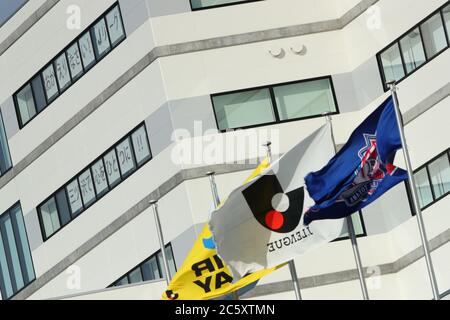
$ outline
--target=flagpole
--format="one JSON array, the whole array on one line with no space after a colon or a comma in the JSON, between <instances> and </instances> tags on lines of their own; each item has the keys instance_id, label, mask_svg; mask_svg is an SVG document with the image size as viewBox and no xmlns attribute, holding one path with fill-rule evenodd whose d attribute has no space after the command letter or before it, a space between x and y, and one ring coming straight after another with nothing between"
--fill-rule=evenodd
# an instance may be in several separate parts
<instances>
[{"instance_id":1,"label":"flagpole","mask_svg":"<svg viewBox=\"0 0 450 320\"><path fill-rule=\"evenodd\" d=\"M294 289L296 300L302 300L300 286L298 279L296 268L294 260L290 260L288 263L289 268L291 277L292 278L292 282ZM271 162L272 155L271 150L271 142L269 141L262 146L266 147L267 153L267 158L270 165Z\"/></svg>"},{"instance_id":2,"label":"flagpole","mask_svg":"<svg viewBox=\"0 0 450 320\"><path fill-rule=\"evenodd\" d=\"M346 221L349 234L349 237L351 241L355 262L357 267L358 275L359 280L364 301L365 300L369 300L369 296L367 287L364 275L364 271L360 254L359 247L357 241L356 235L352 218L352 215L346 217ZM331 132L331 136L335 155L337 152L336 144L335 140L331 115L330 114L326 114L327 121L330 125Z\"/></svg>"},{"instance_id":3,"label":"flagpole","mask_svg":"<svg viewBox=\"0 0 450 320\"><path fill-rule=\"evenodd\" d=\"M206 175L208 176L210 184L214 205L216 209L219 207L220 203L220 198L217 190L217 186L215 182L215 172L211 171L212 172L207 172ZM232 293L234 300L239 300L239 295L237 291L232 292Z\"/></svg>"},{"instance_id":4,"label":"flagpole","mask_svg":"<svg viewBox=\"0 0 450 320\"><path fill-rule=\"evenodd\" d=\"M424 221L418 199L418 195L413 170L409 153L406 142L403 120L399 105L397 93L397 88L395 82L389 84L394 106L396 117L401 139L402 147L407 169L409 181L409 187L412 198L417 220L427 268L433 294L435 300L440 300L439 291L431 256L428 239L426 233Z\"/></svg>"},{"instance_id":5,"label":"flagpole","mask_svg":"<svg viewBox=\"0 0 450 320\"><path fill-rule=\"evenodd\" d=\"M151 200L149 205L152 205L154 214L155 222L157 229L158 236L163 260L163 265L165 272L165 279L167 284L169 286L171 277L167 258L165 250L165 244L160 220L158 210L158 201L156 200Z\"/></svg>"}]
</instances>

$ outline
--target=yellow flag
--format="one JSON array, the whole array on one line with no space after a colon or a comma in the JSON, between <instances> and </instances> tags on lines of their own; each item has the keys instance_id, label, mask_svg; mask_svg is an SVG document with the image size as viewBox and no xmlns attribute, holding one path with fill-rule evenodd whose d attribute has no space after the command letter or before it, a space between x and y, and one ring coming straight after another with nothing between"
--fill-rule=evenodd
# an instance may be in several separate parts
<instances>
[{"instance_id":1,"label":"yellow flag","mask_svg":"<svg viewBox=\"0 0 450 320\"><path fill-rule=\"evenodd\" d=\"M193 247L181 267L175 275L163 296L163 300L205 300L219 297L230 293L240 289L254 282L284 265L279 266L271 269L262 270L251 274L241 279L237 283L232 283L232 276L230 270L218 256L212 240L212 234L207 223L202 231L195 242ZM245 181L244 184L257 176L265 169L269 166L269 161L265 158Z\"/></svg>"}]
</instances>

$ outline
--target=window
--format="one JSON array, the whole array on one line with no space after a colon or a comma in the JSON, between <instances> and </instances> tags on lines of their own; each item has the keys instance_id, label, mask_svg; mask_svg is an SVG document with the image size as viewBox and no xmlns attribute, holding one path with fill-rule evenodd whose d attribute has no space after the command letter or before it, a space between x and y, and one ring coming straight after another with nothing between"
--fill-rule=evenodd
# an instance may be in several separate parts
<instances>
[{"instance_id":1,"label":"window","mask_svg":"<svg viewBox=\"0 0 450 320\"><path fill-rule=\"evenodd\" d=\"M113 283L110 287L114 287L121 286L129 284L138 283L145 281L161 279L165 277L165 273L162 258L161 250L159 250L147 259L118 280ZM176 272L176 266L175 261L173 257L173 253L171 244L167 244L165 248L169 266L169 270L172 276L174 276Z\"/></svg>"},{"instance_id":2,"label":"window","mask_svg":"<svg viewBox=\"0 0 450 320\"><path fill-rule=\"evenodd\" d=\"M19 204L17 204L0 216L0 288L3 299L8 299L17 293L35 279L34 269L21 209Z\"/></svg>"},{"instance_id":3,"label":"window","mask_svg":"<svg viewBox=\"0 0 450 320\"><path fill-rule=\"evenodd\" d=\"M437 199L448 193L450 190L450 164L448 154L445 154L440 157L428 165L429 170L433 189L435 198Z\"/></svg>"},{"instance_id":4,"label":"window","mask_svg":"<svg viewBox=\"0 0 450 320\"><path fill-rule=\"evenodd\" d=\"M385 84L393 81L397 81L401 79L405 76L405 72L404 72L402 60L398 43L396 43L381 54L381 61L383 68L385 79Z\"/></svg>"},{"instance_id":5,"label":"window","mask_svg":"<svg viewBox=\"0 0 450 320\"><path fill-rule=\"evenodd\" d=\"M2 115L0 111L0 176L11 168L12 166L8 144L6 133L4 129L4 125Z\"/></svg>"},{"instance_id":6,"label":"window","mask_svg":"<svg viewBox=\"0 0 450 320\"><path fill-rule=\"evenodd\" d=\"M432 58L438 53L447 47L447 41L442 20L440 13L437 13L423 23L420 28L421 28L424 40L425 51L428 58Z\"/></svg>"},{"instance_id":7,"label":"window","mask_svg":"<svg viewBox=\"0 0 450 320\"><path fill-rule=\"evenodd\" d=\"M450 6L447 2L443 7L437 10L383 50L377 54L378 63L385 92L389 89L387 83L395 81L400 82L438 55L448 48L450 39L448 33L450 26Z\"/></svg>"},{"instance_id":8,"label":"window","mask_svg":"<svg viewBox=\"0 0 450 320\"><path fill-rule=\"evenodd\" d=\"M415 178L416 186L418 193L420 206L423 208L429 204L433 201L433 197L430 184L428 177L427 168L423 168L423 169L419 171L415 174Z\"/></svg>"},{"instance_id":9,"label":"window","mask_svg":"<svg viewBox=\"0 0 450 320\"><path fill-rule=\"evenodd\" d=\"M15 95L16 104L18 108L18 111L20 115L20 123L25 124L31 120L36 114L36 110L33 97L32 89L30 84L27 84L24 88Z\"/></svg>"},{"instance_id":10,"label":"window","mask_svg":"<svg viewBox=\"0 0 450 320\"><path fill-rule=\"evenodd\" d=\"M119 6L117 2L108 10L95 22L85 30L57 56L18 90L14 95L14 99L20 130L31 120L51 103L55 100L75 82L104 57L114 48L118 46L126 37Z\"/></svg>"},{"instance_id":11,"label":"window","mask_svg":"<svg viewBox=\"0 0 450 320\"><path fill-rule=\"evenodd\" d=\"M418 28L416 28L405 36L405 37L400 40L400 44L404 61L405 61L406 71L408 74L410 73L426 62L425 54L420 32Z\"/></svg>"},{"instance_id":12,"label":"window","mask_svg":"<svg viewBox=\"0 0 450 320\"><path fill-rule=\"evenodd\" d=\"M210 8L222 6L234 4L239 4L249 2L253 2L260 1L262 0L190 0L192 9L195 10L207 8Z\"/></svg>"},{"instance_id":13,"label":"window","mask_svg":"<svg viewBox=\"0 0 450 320\"><path fill-rule=\"evenodd\" d=\"M288 121L320 116L326 113L337 113L337 106L330 76L324 78L309 80L254 89L242 90L236 92L216 94L212 95L212 101L219 131L225 131L231 129L244 128L283 122Z\"/></svg>"},{"instance_id":14,"label":"window","mask_svg":"<svg viewBox=\"0 0 450 320\"><path fill-rule=\"evenodd\" d=\"M49 238L101 198L127 177L151 160L151 152L145 127L146 126L142 123L128 134L118 143L103 154L73 178L65 185L38 206L38 212L42 234L44 241L48 240Z\"/></svg>"},{"instance_id":15,"label":"window","mask_svg":"<svg viewBox=\"0 0 450 320\"><path fill-rule=\"evenodd\" d=\"M274 91L276 103L280 120L284 120L305 118L314 115L320 115L326 113L331 113L336 112L336 108L332 92L330 81L327 79L321 79L321 80L298 83L274 87Z\"/></svg>"},{"instance_id":16,"label":"window","mask_svg":"<svg viewBox=\"0 0 450 320\"><path fill-rule=\"evenodd\" d=\"M16 0L14 1L0 1L0 27L2 27L16 12L20 10L22 6L28 2L28 0Z\"/></svg>"},{"instance_id":17,"label":"window","mask_svg":"<svg viewBox=\"0 0 450 320\"><path fill-rule=\"evenodd\" d=\"M101 57L103 56L110 50L110 46L109 37L105 21L104 19L101 19L98 23L94 25L93 29L93 35L95 52L97 57Z\"/></svg>"}]
</instances>

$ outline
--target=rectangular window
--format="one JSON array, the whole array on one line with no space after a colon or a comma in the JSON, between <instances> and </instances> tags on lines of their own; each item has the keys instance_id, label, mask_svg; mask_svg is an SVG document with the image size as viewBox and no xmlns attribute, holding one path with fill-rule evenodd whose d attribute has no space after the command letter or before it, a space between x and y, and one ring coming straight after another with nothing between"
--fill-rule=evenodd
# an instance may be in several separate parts
<instances>
[{"instance_id":1,"label":"rectangular window","mask_svg":"<svg viewBox=\"0 0 450 320\"><path fill-rule=\"evenodd\" d=\"M175 263L172 251L172 247L170 246L166 246L165 249L165 251L168 263L169 271L172 278L174 276L176 272ZM161 271L163 279L165 276L165 269L163 266L163 260L161 251L160 250L157 254L157 256L158 262L161 267Z\"/></svg>"},{"instance_id":2,"label":"rectangular window","mask_svg":"<svg viewBox=\"0 0 450 320\"><path fill-rule=\"evenodd\" d=\"M65 53L62 53L55 61L55 68L58 82L61 92L65 90L71 83L69 68Z\"/></svg>"},{"instance_id":3,"label":"rectangular window","mask_svg":"<svg viewBox=\"0 0 450 320\"><path fill-rule=\"evenodd\" d=\"M20 123L23 125L30 121L36 114L36 110L34 101L33 97L33 93L30 84L27 84L23 89L16 94L16 103L18 107L18 111L20 116Z\"/></svg>"},{"instance_id":4,"label":"rectangular window","mask_svg":"<svg viewBox=\"0 0 450 320\"><path fill-rule=\"evenodd\" d=\"M130 132L111 148L85 168L65 185L58 190L47 200L38 206L41 228L44 241L48 240L51 236L71 221L106 194L114 187L151 159L151 151L148 141L147 132L143 123Z\"/></svg>"},{"instance_id":5,"label":"rectangular window","mask_svg":"<svg viewBox=\"0 0 450 320\"><path fill-rule=\"evenodd\" d=\"M46 99L43 85L41 75L39 74L31 81L32 91L34 94L35 103L37 111L37 113L41 112L47 105L47 103Z\"/></svg>"},{"instance_id":6,"label":"rectangular window","mask_svg":"<svg viewBox=\"0 0 450 320\"><path fill-rule=\"evenodd\" d=\"M380 57L382 66L384 71L385 83L388 83L393 81L397 81L401 79L405 76L405 72L403 67L402 58L400 54L400 51L398 43L396 43L382 53Z\"/></svg>"},{"instance_id":7,"label":"rectangular window","mask_svg":"<svg viewBox=\"0 0 450 320\"><path fill-rule=\"evenodd\" d=\"M419 28L416 28L400 40L400 44L406 68L408 74L416 69L426 62L426 58Z\"/></svg>"},{"instance_id":8,"label":"rectangular window","mask_svg":"<svg viewBox=\"0 0 450 320\"><path fill-rule=\"evenodd\" d=\"M446 5L448 6L444 7L442 11L445 23L447 34L449 38L448 39L449 43L450 41L450 5Z\"/></svg>"},{"instance_id":9,"label":"rectangular window","mask_svg":"<svg viewBox=\"0 0 450 320\"><path fill-rule=\"evenodd\" d=\"M448 193L450 190L450 164L448 155L444 153L444 155L440 157L436 160L429 164L428 167L430 174L433 189L436 200L437 199Z\"/></svg>"},{"instance_id":10,"label":"rectangular window","mask_svg":"<svg viewBox=\"0 0 450 320\"><path fill-rule=\"evenodd\" d=\"M81 57L78 45L78 43L74 43L73 45L69 47L66 52L67 54L69 69L73 80L78 79L83 73L83 68L81 60Z\"/></svg>"},{"instance_id":11,"label":"rectangular window","mask_svg":"<svg viewBox=\"0 0 450 320\"><path fill-rule=\"evenodd\" d=\"M123 40L126 36L119 6L117 2L105 12L99 19L94 22L86 29L64 49L62 53L55 57L36 75L35 75L26 83L13 95L20 129L21 129L39 113L55 100L77 80L96 64L99 60L105 56Z\"/></svg>"},{"instance_id":12,"label":"rectangular window","mask_svg":"<svg viewBox=\"0 0 450 320\"><path fill-rule=\"evenodd\" d=\"M91 36L89 31L88 31L81 37L79 41L78 41L81 53L84 69L87 70L92 67L95 63L95 56L93 48Z\"/></svg>"},{"instance_id":13,"label":"rectangular window","mask_svg":"<svg viewBox=\"0 0 450 320\"><path fill-rule=\"evenodd\" d=\"M47 101L51 101L55 99L59 93L55 74L53 66L53 64L50 64L42 73L42 78L44 83L44 87L47 99Z\"/></svg>"},{"instance_id":14,"label":"rectangular window","mask_svg":"<svg viewBox=\"0 0 450 320\"><path fill-rule=\"evenodd\" d=\"M141 268L143 276L143 281L147 281L152 280L159 279L161 278L161 274L160 274L156 257L153 257L148 260L142 264Z\"/></svg>"},{"instance_id":15,"label":"rectangular window","mask_svg":"<svg viewBox=\"0 0 450 320\"><path fill-rule=\"evenodd\" d=\"M256 89L258 90L253 90L236 93L217 95L212 97L215 112L218 124L219 130L233 129L275 122L275 117L269 89Z\"/></svg>"},{"instance_id":16,"label":"rectangular window","mask_svg":"<svg viewBox=\"0 0 450 320\"><path fill-rule=\"evenodd\" d=\"M105 21L106 20L102 19L92 28L93 34L94 46L96 55L98 59L99 59L105 55L110 50L110 46L109 37Z\"/></svg>"},{"instance_id":17,"label":"rectangular window","mask_svg":"<svg viewBox=\"0 0 450 320\"><path fill-rule=\"evenodd\" d=\"M285 120L302 118L336 112L336 107L329 79L321 79L321 80L302 82L293 84L278 86L274 87L274 93L279 116L281 120Z\"/></svg>"},{"instance_id":18,"label":"rectangular window","mask_svg":"<svg viewBox=\"0 0 450 320\"><path fill-rule=\"evenodd\" d=\"M70 183L68 184L66 188L72 215L74 217L80 213L83 209L82 198L81 200L81 195L77 179L75 179Z\"/></svg>"},{"instance_id":19,"label":"rectangular window","mask_svg":"<svg viewBox=\"0 0 450 320\"><path fill-rule=\"evenodd\" d=\"M121 16L119 7L118 6L114 8L106 15L106 20L110 38L111 40L111 45L114 47L121 41L125 38L125 33Z\"/></svg>"},{"instance_id":20,"label":"rectangular window","mask_svg":"<svg viewBox=\"0 0 450 320\"><path fill-rule=\"evenodd\" d=\"M445 48L447 47L447 41L442 20L440 12L438 12L422 24L421 27L425 49L426 54L429 59L433 57Z\"/></svg>"},{"instance_id":21,"label":"rectangular window","mask_svg":"<svg viewBox=\"0 0 450 320\"><path fill-rule=\"evenodd\" d=\"M35 274L30 251L21 209L19 203L0 217L0 288L3 299L9 299L35 279Z\"/></svg>"},{"instance_id":22,"label":"rectangular window","mask_svg":"<svg viewBox=\"0 0 450 320\"><path fill-rule=\"evenodd\" d=\"M423 167L423 169L414 174L415 178L416 186L418 193L420 206L422 208L433 202L433 197L430 184L428 177L427 169Z\"/></svg>"},{"instance_id":23,"label":"rectangular window","mask_svg":"<svg viewBox=\"0 0 450 320\"><path fill-rule=\"evenodd\" d=\"M254 2L259 0L190 0L191 2L192 9L199 9L213 7L231 4L237 4L249 2Z\"/></svg>"},{"instance_id":24,"label":"rectangular window","mask_svg":"<svg viewBox=\"0 0 450 320\"><path fill-rule=\"evenodd\" d=\"M47 238L60 229L61 225L58 214L56 202L54 197L51 197L48 201L39 207L38 211L40 215L42 221L43 229L44 227L45 238Z\"/></svg>"},{"instance_id":25,"label":"rectangular window","mask_svg":"<svg viewBox=\"0 0 450 320\"><path fill-rule=\"evenodd\" d=\"M140 267L137 267L137 268L129 273L128 277L131 284L134 283L139 283L143 281L143 280Z\"/></svg>"},{"instance_id":26,"label":"rectangular window","mask_svg":"<svg viewBox=\"0 0 450 320\"><path fill-rule=\"evenodd\" d=\"M5 130L2 115L0 111L0 176L11 168L12 166L8 144L8 142Z\"/></svg>"}]
</instances>

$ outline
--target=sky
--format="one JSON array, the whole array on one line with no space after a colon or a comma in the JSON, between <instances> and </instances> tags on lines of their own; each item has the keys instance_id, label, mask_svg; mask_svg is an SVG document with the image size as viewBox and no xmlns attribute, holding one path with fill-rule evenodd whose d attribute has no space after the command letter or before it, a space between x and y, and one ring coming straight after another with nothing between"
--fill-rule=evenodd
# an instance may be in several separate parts
<instances>
[{"instance_id":1,"label":"sky","mask_svg":"<svg viewBox=\"0 0 450 320\"><path fill-rule=\"evenodd\" d=\"M28 1L29 0L0 0L0 27L19 9L20 9L22 5Z\"/></svg>"}]
</instances>

